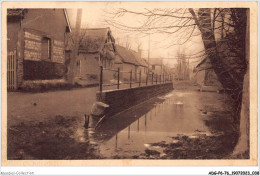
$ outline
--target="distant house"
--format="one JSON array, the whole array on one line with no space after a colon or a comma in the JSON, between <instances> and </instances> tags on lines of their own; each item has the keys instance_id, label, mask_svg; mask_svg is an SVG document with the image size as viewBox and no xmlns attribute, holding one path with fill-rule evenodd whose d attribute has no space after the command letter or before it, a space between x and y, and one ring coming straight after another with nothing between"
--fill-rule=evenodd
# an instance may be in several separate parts
<instances>
[{"instance_id":1,"label":"distant house","mask_svg":"<svg viewBox=\"0 0 260 176\"><path fill-rule=\"evenodd\" d=\"M121 61L122 63L117 64L121 69L124 73L122 74L123 80L129 80L130 78L130 73L127 72L133 71L132 72L132 80L137 80L137 76L138 66L140 65L137 61L133 53L129 50L119 45L116 45L117 57L122 60ZM116 68L116 65L115 66Z\"/></svg>"},{"instance_id":2,"label":"distant house","mask_svg":"<svg viewBox=\"0 0 260 176\"><path fill-rule=\"evenodd\" d=\"M70 25L67 16L66 10L62 9L7 9L7 45L8 59L7 61L8 65L7 86L14 89L19 88L31 83L48 82L62 81L66 72L65 59L65 50L64 48L65 34L71 31Z\"/></svg>"},{"instance_id":3,"label":"distant house","mask_svg":"<svg viewBox=\"0 0 260 176\"><path fill-rule=\"evenodd\" d=\"M103 68L112 68L115 60L115 41L109 28L89 28L85 29L81 29L79 41L79 46L77 62L76 73L76 77L78 81L86 81L86 83L94 83L98 81L100 72L100 66L103 66ZM66 49L67 53L70 53L72 49L74 37L74 32L73 32L67 36L67 45ZM108 71L104 71L104 79L108 80L113 79L114 74Z\"/></svg>"},{"instance_id":4,"label":"distant house","mask_svg":"<svg viewBox=\"0 0 260 176\"><path fill-rule=\"evenodd\" d=\"M149 66L151 71L155 74L159 75L163 75L163 59L161 58L150 58L149 61Z\"/></svg>"}]
</instances>

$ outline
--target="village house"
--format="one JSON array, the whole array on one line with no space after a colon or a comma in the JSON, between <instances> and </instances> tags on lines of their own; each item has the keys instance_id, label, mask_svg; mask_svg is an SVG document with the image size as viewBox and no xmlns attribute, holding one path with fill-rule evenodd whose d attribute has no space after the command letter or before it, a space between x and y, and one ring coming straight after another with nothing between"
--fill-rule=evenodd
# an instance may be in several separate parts
<instances>
[{"instance_id":1,"label":"village house","mask_svg":"<svg viewBox=\"0 0 260 176\"><path fill-rule=\"evenodd\" d=\"M115 59L116 59L115 54L115 41L112 35L110 28L88 28L86 29L81 29L79 40L79 45L78 56L76 64L75 78L77 83L82 85L83 84L94 84L98 83L99 79L100 71L100 66L103 66L104 69L103 74L103 81L105 82L114 79L115 74L105 69L112 69ZM70 33L72 34L68 34L67 38L66 47L66 51L69 55L73 48L73 41L75 40L74 36L74 32Z\"/></svg>"},{"instance_id":2,"label":"village house","mask_svg":"<svg viewBox=\"0 0 260 176\"><path fill-rule=\"evenodd\" d=\"M139 64L137 67L137 78L138 80L141 73L141 76L143 82L146 78L146 74L148 73L148 66L147 64L141 56L141 51L139 48L138 52L134 51L135 50L130 50L133 55L134 55L135 59Z\"/></svg>"},{"instance_id":3,"label":"village house","mask_svg":"<svg viewBox=\"0 0 260 176\"><path fill-rule=\"evenodd\" d=\"M150 69L152 72L153 73L156 75L163 75L163 59L161 58L150 58L149 61L149 65Z\"/></svg>"},{"instance_id":4,"label":"village house","mask_svg":"<svg viewBox=\"0 0 260 176\"><path fill-rule=\"evenodd\" d=\"M150 74L154 74L153 78L156 79L156 76L158 81L165 79L163 80L167 81L170 80L170 76L173 76L173 72L172 69L167 66L168 65L163 64L163 58L150 58L149 61L149 68L150 68L149 70ZM149 79L151 79L150 77Z\"/></svg>"},{"instance_id":5,"label":"village house","mask_svg":"<svg viewBox=\"0 0 260 176\"><path fill-rule=\"evenodd\" d=\"M66 72L65 59L65 50L64 48L65 34L70 32L71 30L66 11L65 9L7 9L7 50L8 54L7 63L8 66L7 71L7 85L8 89L15 89L33 85L34 84L44 84L60 82L64 82L64 76Z\"/></svg>"},{"instance_id":6,"label":"village house","mask_svg":"<svg viewBox=\"0 0 260 176\"><path fill-rule=\"evenodd\" d=\"M129 81L130 77L130 73L132 70L132 79L133 81L137 81L138 66L140 66L140 65L137 61L133 53L129 50L119 45L116 45L117 57L119 57L120 60L121 58L122 63L116 64L115 67L119 67L122 72L123 70L123 73L121 73L121 78L123 78L123 81Z\"/></svg>"}]
</instances>

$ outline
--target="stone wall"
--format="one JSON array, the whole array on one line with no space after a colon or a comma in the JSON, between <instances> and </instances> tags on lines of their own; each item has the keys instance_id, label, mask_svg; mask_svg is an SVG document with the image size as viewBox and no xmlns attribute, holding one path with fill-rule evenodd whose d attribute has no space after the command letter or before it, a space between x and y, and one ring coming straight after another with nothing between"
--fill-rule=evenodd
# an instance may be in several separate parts
<instances>
[{"instance_id":1,"label":"stone wall","mask_svg":"<svg viewBox=\"0 0 260 176\"><path fill-rule=\"evenodd\" d=\"M109 105L109 107L106 111L106 116L111 116L123 111L133 106L158 95L167 93L168 92L172 90L173 90L173 84L171 83L166 83L164 84L160 84L141 87L139 87L128 89L115 90L109 91L97 92L96 96L96 100L105 103Z\"/></svg>"},{"instance_id":2,"label":"stone wall","mask_svg":"<svg viewBox=\"0 0 260 176\"><path fill-rule=\"evenodd\" d=\"M43 80L60 79L64 77L66 70L66 68L64 64L57 63L44 61L34 61L24 60L23 65L23 79L26 80Z\"/></svg>"}]
</instances>

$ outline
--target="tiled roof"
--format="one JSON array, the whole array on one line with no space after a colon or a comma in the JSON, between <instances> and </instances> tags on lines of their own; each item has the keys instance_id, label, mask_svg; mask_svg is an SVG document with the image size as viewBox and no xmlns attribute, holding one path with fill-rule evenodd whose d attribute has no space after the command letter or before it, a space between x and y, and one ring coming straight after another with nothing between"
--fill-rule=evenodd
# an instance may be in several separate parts
<instances>
[{"instance_id":1,"label":"tiled roof","mask_svg":"<svg viewBox=\"0 0 260 176\"><path fill-rule=\"evenodd\" d=\"M135 65L140 65L136 60L134 54L129 50L119 45L116 45L116 50L118 55L120 56L123 63L129 63Z\"/></svg>"},{"instance_id":2,"label":"tiled roof","mask_svg":"<svg viewBox=\"0 0 260 176\"><path fill-rule=\"evenodd\" d=\"M136 51L131 50L132 54L134 55L136 60L139 64L140 66L147 67L148 66L144 60L140 57L139 53L135 52Z\"/></svg>"},{"instance_id":3,"label":"tiled roof","mask_svg":"<svg viewBox=\"0 0 260 176\"><path fill-rule=\"evenodd\" d=\"M101 52L101 51L103 47L107 47L110 49L108 50L113 50L112 45L113 44L106 44L107 36L112 34L109 28L88 28L86 29L81 29L80 37L79 41L80 39L79 51L82 51L88 53L92 53ZM67 39L67 44L66 48L69 49L71 49L75 34L75 29L73 30L72 28L72 33L68 34ZM111 35L112 40L114 40L112 36Z\"/></svg>"},{"instance_id":4,"label":"tiled roof","mask_svg":"<svg viewBox=\"0 0 260 176\"><path fill-rule=\"evenodd\" d=\"M118 54L117 56L116 54L114 62L116 64L122 64L123 63L121 58Z\"/></svg>"},{"instance_id":5,"label":"tiled roof","mask_svg":"<svg viewBox=\"0 0 260 176\"><path fill-rule=\"evenodd\" d=\"M87 52L99 52L104 47L106 39L107 39L107 35L109 31L108 30L110 29L106 28L96 28L94 29L81 29L81 33L82 41L79 47L79 50L83 50Z\"/></svg>"},{"instance_id":6,"label":"tiled roof","mask_svg":"<svg viewBox=\"0 0 260 176\"><path fill-rule=\"evenodd\" d=\"M19 19L23 18L24 14L24 13L28 12L29 9L22 9L14 8L12 9L7 9L7 15L8 19ZM66 20L68 26L70 31L71 31L70 23L69 22L66 9L63 9ZM38 10L36 9L31 9L34 10ZM51 10L50 8L49 10Z\"/></svg>"}]
</instances>

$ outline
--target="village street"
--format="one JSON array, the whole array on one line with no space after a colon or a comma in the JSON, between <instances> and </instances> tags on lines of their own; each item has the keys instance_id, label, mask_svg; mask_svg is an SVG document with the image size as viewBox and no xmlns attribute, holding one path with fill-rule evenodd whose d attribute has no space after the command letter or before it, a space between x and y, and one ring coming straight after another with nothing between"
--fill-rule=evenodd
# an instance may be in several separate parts
<instances>
[{"instance_id":1,"label":"village street","mask_svg":"<svg viewBox=\"0 0 260 176\"><path fill-rule=\"evenodd\" d=\"M33 93L25 92L8 92L7 104L8 106L7 112L8 114L8 125L13 125L21 122L32 121L43 121L49 119L58 115L67 116L80 116L84 117L84 114L89 114L92 106L96 100L96 93L99 89L98 85L93 87L81 88L77 88L70 90L65 90L42 92ZM108 86L103 88L103 90L108 90L117 89L117 86ZM119 89L129 88L129 84L122 84ZM133 83L131 87L133 88L139 86L139 83ZM145 86L145 82L140 85Z\"/></svg>"},{"instance_id":2,"label":"village street","mask_svg":"<svg viewBox=\"0 0 260 176\"><path fill-rule=\"evenodd\" d=\"M99 87L92 87L90 88L78 88L71 90L66 90L52 91L40 93L35 93L13 92L8 92L7 104L8 106L8 126L18 124L16 123L24 122L24 123L32 121L36 122L40 122L45 120L49 120L54 117L58 115L65 116L82 116L85 114L89 114L91 108L96 99L95 94Z\"/></svg>"},{"instance_id":3,"label":"village street","mask_svg":"<svg viewBox=\"0 0 260 176\"><path fill-rule=\"evenodd\" d=\"M152 158L156 159L179 158L185 159L192 158L228 158L236 142L237 136L233 129L232 125L230 108L226 104L228 100L224 94L219 94L215 92L199 92L197 87L188 81L183 81L179 82L174 82L174 90L167 94L153 98L103 122L97 130L84 129L84 114L88 114L92 105L95 101L95 94L97 87L39 93L26 93L12 92L8 93L8 157L15 159L72 159L117 158Z\"/></svg>"}]
</instances>

